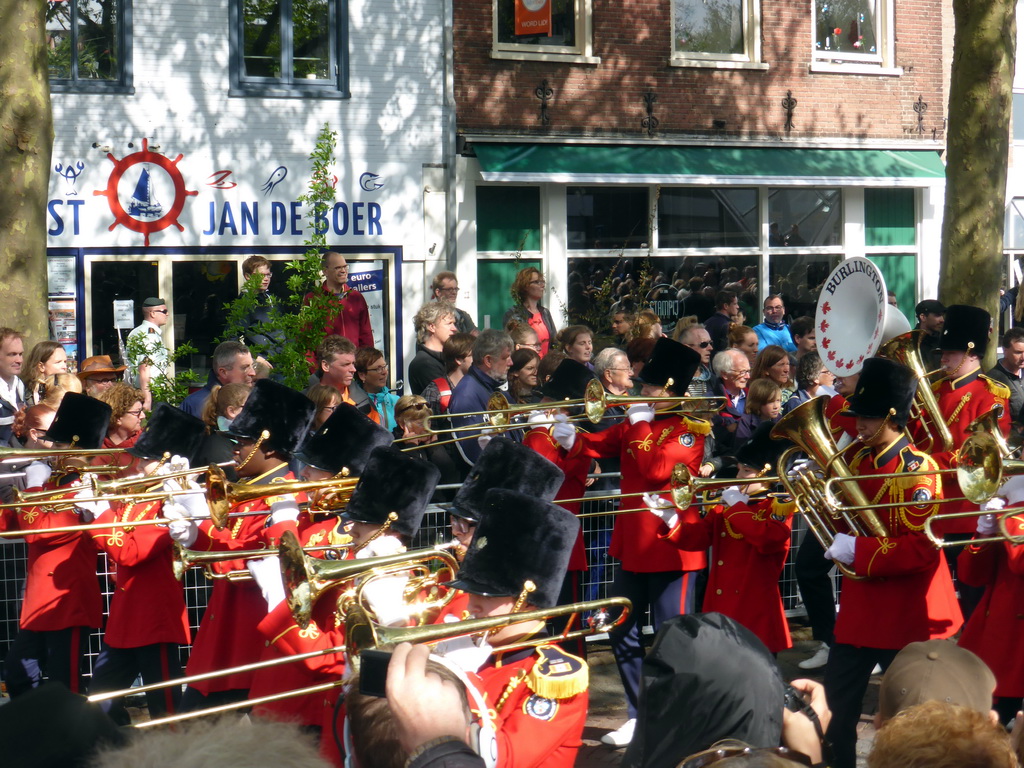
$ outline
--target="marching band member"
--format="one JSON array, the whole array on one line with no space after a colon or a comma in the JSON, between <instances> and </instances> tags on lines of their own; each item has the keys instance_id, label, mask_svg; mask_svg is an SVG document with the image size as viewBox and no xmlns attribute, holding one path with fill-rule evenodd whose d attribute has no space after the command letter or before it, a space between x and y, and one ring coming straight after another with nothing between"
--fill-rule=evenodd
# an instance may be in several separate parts
<instances>
[{"instance_id":1,"label":"marching band member","mask_svg":"<svg viewBox=\"0 0 1024 768\"><path fill-rule=\"evenodd\" d=\"M241 412L233 422L228 433L236 442L234 453L240 482L255 485L296 480L287 463L307 432L315 407L304 395L268 379L257 381ZM255 662L265 646L256 626L268 611L264 596L253 581L217 579L194 642L187 668L188 676ZM248 550L264 547L275 547L284 530L295 530L298 513L296 499L288 495L263 497L231 504L230 513L261 513L230 519L224 530L217 531L209 520L197 521L187 517L169 523L171 535L182 547L203 551ZM202 681L188 687L182 698L180 710L187 711L209 705L239 701L246 698L253 673L238 673ZM219 574L247 569L244 560L213 562L210 567Z\"/></svg>"},{"instance_id":2,"label":"marching band member","mask_svg":"<svg viewBox=\"0 0 1024 768\"><path fill-rule=\"evenodd\" d=\"M141 674L144 684L150 684L181 676L179 646L190 643L190 629L182 584L173 576L172 540L165 526L145 526L90 530L93 540L115 565L114 587L101 651L95 666L89 692L93 694L126 688ZM205 433L202 421L162 402L157 405L146 427L126 453L139 461L138 470L147 475L163 463L165 455L173 456L171 465L187 464L200 450ZM166 504L161 500L86 504L96 515L96 522L134 522L161 517L165 507L175 504L207 505L203 494L197 491L186 498L176 495ZM181 695L180 686L146 692L149 715L154 718L175 712ZM102 702L101 706L119 725L129 725L131 721L122 698Z\"/></svg>"},{"instance_id":3,"label":"marching band member","mask_svg":"<svg viewBox=\"0 0 1024 768\"><path fill-rule=\"evenodd\" d=\"M39 685L44 675L65 685L73 692L84 692L84 658L88 648L90 631L101 627L103 606L96 571L96 551L85 531L77 531L48 534L45 529L81 524L82 520L72 508L52 510L41 504L37 507L4 509L0 515L0 530L24 530L27 547L27 570L18 633L8 651L4 664L4 678L11 696L16 697ZM109 406L87 395L67 393L44 436L57 447L98 448L108 427L111 411ZM67 487L69 496L77 492L76 473L48 479L41 488L56 491Z\"/></svg>"},{"instance_id":4,"label":"marching band member","mask_svg":"<svg viewBox=\"0 0 1024 768\"><path fill-rule=\"evenodd\" d=\"M827 733L835 748L835 768L855 768L856 727L862 711L862 701L874 664L887 667L898 651L910 642L953 636L963 623L946 562L922 532L926 519L937 511L932 501L942 496L940 476L918 474L908 477L875 478L880 474L936 470L935 461L912 446L902 431L907 422L916 387L916 377L909 368L884 358L866 359L856 389L849 399L849 410L857 419L857 431L863 445L849 465L871 503L897 502L902 505L875 510L888 533L884 536L836 534L824 556L848 566L859 578L844 579L834 639L825 671L825 688L833 717Z\"/></svg>"},{"instance_id":5,"label":"marching band member","mask_svg":"<svg viewBox=\"0 0 1024 768\"><path fill-rule=\"evenodd\" d=\"M772 424L761 424L747 443L740 447L736 455L738 466L738 485L727 488L721 493L721 503L713 505L703 518L693 506L679 514L671 503L653 495L644 499L652 513L660 518L669 529L661 536L686 551L711 551L710 572L702 612L718 612L735 619L756 634L773 654L788 649L792 645L778 584L789 550L795 506L791 497L781 498L769 494L771 487L757 478L772 470L788 441L770 439Z\"/></svg>"},{"instance_id":6,"label":"marching band member","mask_svg":"<svg viewBox=\"0 0 1024 768\"><path fill-rule=\"evenodd\" d=\"M560 649L557 645L543 643L544 621L515 623L488 633L479 650L491 652L477 672L497 737L497 764L503 768L570 768L575 762L587 714L589 671L585 661ZM453 586L469 594L469 612L474 619L555 606L580 524L573 514L550 502L506 489L491 489L485 496L486 509ZM538 641L532 646L516 648L515 644L525 640Z\"/></svg>"},{"instance_id":7,"label":"marching band member","mask_svg":"<svg viewBox=\"0 0 1024 768\"><path fill-rule=\"evenodd\" d=\"M686 552L660 537L661 522L646 512L617 515L608 554L621 562L609 594L630 598L636 610L627 621L611 632L613 650L627 697L629 720L619 729L602 737L606 744L622 746L630 742L636 719L643 652L640 636L640 619L650 606L655 632L663 620L693 610L695 575L707 565L705 552ZM622 494L668 491L673 469L676 463L684 463L694 476L711 469L704 463L706 439L711 430L710 422L677 413L658 417L660 412L673 408L673 401L631 404L624 422L598 434L581 433L575 436L575 449L588 457L620 456L622 473L621 488ZM659 338L636 380L642 383L641 397L682 397L700 363L700 354L668 338Z\"/></svg>"}]
</instances>

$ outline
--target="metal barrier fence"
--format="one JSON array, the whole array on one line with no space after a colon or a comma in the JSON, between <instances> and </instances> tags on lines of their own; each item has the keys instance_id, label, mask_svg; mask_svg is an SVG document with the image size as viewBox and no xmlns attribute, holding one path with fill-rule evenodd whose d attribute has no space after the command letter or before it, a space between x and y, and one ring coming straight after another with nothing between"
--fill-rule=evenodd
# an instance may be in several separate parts
<instances>
[{"instance_id":1,"label":"metal barrier fence","mask_svg":"<svg viewBox=\"0 0 1024 768\"><path fill-rule=\"evenodd\" d=\"M26 547L18 540L4 539L0 549L0 645L0 658L5 657L10 644L17 633L25 570ZM606 598L618 563L607 556L607 550L615 517L610 515L584 518L582 524L589 568L582 578L582 598L588 600ZM791 617L806 615L797 590L794 561L797 548L807 530L801 515L795 518L790 552L779 583L787 615ZM183 582L193 635L198 627L212 586L201 570L195 568L188 571ZM426 547L451 538L448 514L442 506L432 504L428 509L420 529L413 543L413 547ZM108 608L113 586L113 574L105 553L97 554L97 572L104 598L104 616ZM612 511L616 502L595 501L582 504L581 512ZM101 631L91 634L88 660L90 673L100 647ZM588 495L607 495L616 491L606 489L591 491ZM182 663L186 661L190 647L182 647ZM440 486L439 490L452 489L458 486Z\"/></svg>"}]
</instances>

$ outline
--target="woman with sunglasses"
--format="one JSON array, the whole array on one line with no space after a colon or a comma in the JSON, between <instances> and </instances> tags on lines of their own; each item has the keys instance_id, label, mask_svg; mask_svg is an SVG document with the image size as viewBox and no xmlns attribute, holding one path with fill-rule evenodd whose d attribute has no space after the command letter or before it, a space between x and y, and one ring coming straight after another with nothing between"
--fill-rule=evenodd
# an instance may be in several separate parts
<instances>
[{"instance_id":1,"label":"woman with sunglasses","mask_svg":"<svg viewBox=\"0 0 1024 768\"><path fill-rule=\"evenodd\" d=\"M144 396L141 390L121 382L117 382L108 389L98 395L97 399L109 405L112 409L109 426L101 447L125 449L133 447L142 431L145 414L143 404ZM108 465L127 466L133 458L123 451L97 457L91 463L99 465Z\"/></svg>"},{"instance_id":2,"label":"woman with sunglasses","mask_svg":"<svg viewBox=\"0 0 1024 768\"><path fill-rule=\"evenodd\" d=\"M676 340L698 353L700 357L700 365L689 386L687 392L691 396L700 397L712 394L711 387L714 378L710 363L713 350L713 343L710 335L703 324L696 323L683 328L675 334Z\"/></svg>"}]
</instances>

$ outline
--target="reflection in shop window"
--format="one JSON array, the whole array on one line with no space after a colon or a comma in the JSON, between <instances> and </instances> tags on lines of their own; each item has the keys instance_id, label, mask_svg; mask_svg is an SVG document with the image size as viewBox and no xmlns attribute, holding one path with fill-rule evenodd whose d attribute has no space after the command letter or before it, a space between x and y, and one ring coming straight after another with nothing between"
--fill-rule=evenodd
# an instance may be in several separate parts
<instances>
[{"instance_id":1,"label":"reflection in shop window","mask_svg":"<svg viewBox=\"0 0 1024 768\"><path fill-rule=\"evenodd\" d=\"M839 255L812 255L792 253L772 254L769 259L769 279L768 294L782 294L788 317L814 316L819 293L827 277L843 258Z\"/></svg>"},{"instance_id":2,"label":"reflection in shop window","mask_svg":"<svg viewBox=\"0 0 1024 768\"><path fill-rule=\"evenodd\" d=\"M883 0L817 0L813 3L814 17L814 58L848 61L880 62L879 28L884 18Z\"/></svg>"},{"instance_id":3,"label":"reflection in shop window","mask_svg":"<svg viewBox=\"0 0 1024 768\"><path fill-rule=\"evenodd\" d=\"M64 0L47 3L46 16L47 56L51 87L56 91L129 91L131 86L130 62L131 58L131 0Z\"/></svg>"},{"instance_id":4,"label":"reflection in shop window","mask_svg":"<svg viewBox=\"0 0 1024 768\"><path fill-rule=\"evenodd\" d=\"M233 260L219 261L177 261L173 263L172 274L175 337L178 342L189 341L198 352L189 360L183 361L190 368L200 374L202 382L209 369L212 352L225 330L226 322L225 305L238 297L238 263Z\"/></svg>"},{"instance_id":5,"label":"reflection in shop window","mask_svg":"<svg viewBox=\"0 0 1024 768\"><path fill-rule=\"evenodd\" d=\"M841 190L833 188L814 188L810 189L788 188L769 189L769 247L838 246L842 244L842 217Z\"/></svg>"},{"instance_id":6,"label":"reflection in shop window","mask_svg":"<svg viewBox=\"0 0 1024 768\"><path fill-rule=\"evenodd\" d=\"M567 213L568 247L572 249L600 249L645 248L649 242L649 220L650 216L648 187L567 187Z\"/></svg>"},{"instance_id":7,"label":"reflection in shop window","mask_svg":"<svg viewBox=\"0 0 1024 768\"><path fill-rule=\"evenodd\" d=\"M569 259L568 285L570 322L584 324L595 329L599 336L609 336L611 315L617 311L635 312L641 309L653 309L661 318L664 331L669 336L680 318L695 314L702 322L714 311L714 299L719 290L733 290L739 295L744 314L738 321L753 325L761 319L751 320L758 305L757 291L758 255L745 256L685 257L573 257Z\"/></svg>"},{"instance_id":8,"label":"reflection in shop window","mask_svg":"<svg viewBox=\"0 0 1024 768\"><path fill-rule=\"evenodd\" d=\"M494 51L523 54L528 57L532 54L544 54L582 56L590 54L588 14L591 0L494 0Z\"/></svg>"},{"instance_id":9,"label":"reflection in shop window","mask_svg":"<svg viewBox=\"0 0 1024 768\"><path fill-rule=\"evenodd\" d=\"M671 188L661 187L658 205L659 248L750 247L756 247L758 243L758 198L756 189L720 188Z\"/></svg>"}]
</instances>

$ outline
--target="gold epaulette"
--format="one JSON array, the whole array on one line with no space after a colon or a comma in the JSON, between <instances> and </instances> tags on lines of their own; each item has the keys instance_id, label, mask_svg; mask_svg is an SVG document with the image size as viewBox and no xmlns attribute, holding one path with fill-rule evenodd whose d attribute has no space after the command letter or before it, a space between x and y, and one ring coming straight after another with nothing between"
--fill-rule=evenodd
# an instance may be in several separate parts
<instances>
[{"instance_id":1,"label":"gold epaulette","mask_svg":"<svg viewBox=\"0 0 1024 768\"><path fill-rule=\"evenodd\" d=\"M706 435L710 434L712 430L712 426L711 422L682 414L681 418L685 423L691 433L701 435Z\"/></svg>"},{"instance_id":2,"label":"gold epaulette","mask_svg":"<svg viewBox=\"0 0 1024 768\"><path fill-rule=\"evenodd\" d=\"M998 380L991 378L984 374L979 374L979 378L983 380L988 390L994 396L1009 400L1011 392L1008 386L1004 383Z\"/></svg>"},{"instance_id":3,"label":"gold epaulette","mask_svg":"<svg viewBox=\"0 0 1024 768\"><path fill-rule=\"evenodd\" d=\"M791 497L776 497L773 501L771 511L772 515L778 517L789 517L795 515L798 510L795 500Z\"/></svg>"},{"instance_id":4,"label":"gold epaulette","mask_svg":"<svg viewBox=\"0 0 1024 768\"><path fill-rule=\"evenodd\" d=\"M538 659L527 676L526 683L531 691L541 697L551 699L567 699L586 691L589 685L589 669L585 661L554 646L542 646L537 649Z\"/></svg>"},{"instance_id":5,"label":"gold epaulette","mask_svg":"<svg viewBox=\"0 0 1024 768\"><path fill-rule=\"evenodd\" d=\"M938 394L939 390L946 379L940 379L936 381L932 381L930 385L933 392L934 393Z\"/></svg>"}]
</instances>

